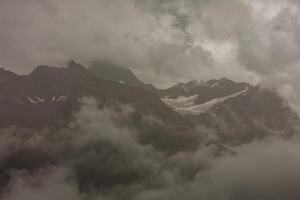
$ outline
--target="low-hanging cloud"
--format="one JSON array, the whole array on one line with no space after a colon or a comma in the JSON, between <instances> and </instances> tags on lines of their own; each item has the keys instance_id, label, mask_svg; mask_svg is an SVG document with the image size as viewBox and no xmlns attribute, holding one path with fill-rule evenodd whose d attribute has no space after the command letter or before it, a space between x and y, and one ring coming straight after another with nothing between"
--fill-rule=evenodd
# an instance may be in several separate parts
<instances>
[{"instance_id":1,"label":"low-hanging cloud","mask_svg":"<svg viewBox=\"0 0 300 200\"><path fill-rule=\"evenodd\" d=\"M68 169L61 167L49 167L37 171L31 174L26 171L20 171L12 172L11 176L11 180L7 188L6 187L6 192L3 196L4 199L9 200L13 200L30 199L34 200L45 199L59 199L57 200L70 199L79 200L83 198L80 194L75 184L67 181L67 178L70 173Z\"/></svg>"},{"instance_id":2,"label":"low-hanging cloud","mask_svg":"<svg viewBox=\"0 0 300 200\"><path fill-rule=\"evenodd\" d=\"M141 0L88 0L83 2L78 0L44 1L30 0L26 1L2 0L0 4L0 65L21 73L26 73L39 64L63 65L65 61L73 58L85 64L103 58L131 68L143 79L164 86L180 80L226 76L241 80L260 79L265 87L275 87L298 110L300 101L299 80L299 2L295 0L270 0L264 1L252 0L210 0L157 0L151 1ZM141 144L138 138L139 133L136 129L121 126L116 122L129 118L134 109L128 106L122 106L121 113L109 109L99 110L95 99L89 98L83 100L83 105L68 128L54 133L50 130L37 131L14 128L0 131L0 170L4 175L0 186L5 188L0 197L6 200L31 199L81 199L92 198L104 200L132 199L141 200L176 199L235 200L266 200L299 199L300 177L298 171L300 166L299 147L299 139L295 137L288 140L271 138L258 142L253 142L234 149L235 155L216 157L211 146L201 146L193 151L170 155L150 145ZM161 121L150 116L144 116L145 122L163 125ZM213 130L201 131L209 134L215 135ZM24 162L17 162L22 158Z\"/></svg>"},{"instance_id":3,"label":"low-hanging cloud","mask_svg":"<svg viewBox=\"0 0 300 200\"><path fill-rule=\"evenodd\" d=\"M59 199L87 199L116 200L120 199L155 200L159 199L170 200L182 199L193 200L197 199L214 200L251 200L298 199L299 195L298 189L300 182L298 171L300 166L299 145L300 141L298 137L287 139L272 137L233 148L236 153L216 157L213 146L200 145L197 149L190 151L182 151L170 154L149 145L142 144L138 138L138 130L122 126L117 122L121 119L128 119L134 110L129 106L121 106L120 112L107 108L99 109L96 100L92 98L83 98L81 107L75 115L73 120L67 128L53 132L49 130L38 131L13 128L1 131L1 140L0 169L5 175L1 183L1 198L7 200L52 198ZM206 130L208 135L212 131Z\"/></svg>"}]
</instances>

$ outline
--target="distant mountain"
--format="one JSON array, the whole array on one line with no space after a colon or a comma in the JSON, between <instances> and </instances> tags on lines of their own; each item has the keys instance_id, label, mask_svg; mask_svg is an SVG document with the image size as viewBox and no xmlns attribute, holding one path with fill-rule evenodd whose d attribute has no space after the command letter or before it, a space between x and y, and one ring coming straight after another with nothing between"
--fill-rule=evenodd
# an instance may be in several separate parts
<instances>
[{"instance_id":1,"label":"distant mountain","mask_svg":"<svg viewBox=\"0 0 300 200\"><path fill-rule=\"evenodd\" d=\"M257 86L255 87L251 87L235 96L227 99L220 103L216 103L208 112L204 112L197 116L190 117L197 121L195 123L204 124L207 126L212 127L218 132L218 138L220 141L236 145L251 141L254 139L260 139L269 136L290 136L297 133L297 128L299 125L299 116L289 107L287 102L283 99L275 92L270 90L262 89Z\"/></svg>"},{"instance_id":2,"label":"distant mountain","mask_svg":"<svg viewBox=\"0 0 300 200\"><path fill-rule=\"evenodd\" d=\"M98 100L99 107L106 107L117 108L120 104L130 105L136 110L134 119L125 125L140 129L144 133L143 142L148 143L153 143L161 148L177 150L194 147L198 142L196 133L197 127L202 126L214 131L214 135L208 135L204 137L212 137L220 143L240 144L251 141L256 138L265 137L270 134L287 135L293 134L300 120L284 100L273 91L260 89L247 83L237 82L224 78L218 80L200 81L195 80L185 83L179 83L168 89L160 90L142 82L128 69L105 62L96 62L88 69L72 60L66 68L60 68L43 65L39 66L27 75L20 76L4 70L0 70L0 127L16 126L30 128L37 128L48 127L52 128L63 127L71 121L74 113L79 107L79 101L82 97L91 96ZM153 116L162 122L164 126L156 124L148 125L141 120L144 115Z\"/></svg>"},{"instance_id":3,"label":"distant mountain","mask_svg":"<svg viewBox=\"0 0 300 200\"><path fill-rule=\"evenodd\" d=\"M177 98L181 96L185 96L186 97L195 95L199 95L198 96L195 103L200 104L216 98L221 98L241 91L248 87L251 87L251 85L246 83L237 83L231 80L224 78L223 78L219 80L210 80L205 82L196 80L185 83L180 83L168 89L160 91L160 95L164 98L176 99Z\"/></svg>"},{"instance_id":4,"label":"distant mountain","mask_svg":"<svg viewBox=\"0 0 300 200\"><path fill-rule=\"evenodd\" d=\"M253 86L247 83L240 83L224 78L219 80L199 81L194 81L178 84L168 89L159 92L164 102L174 110L187 118L196 126L202 125L215 130L216 136L210 136L222 142L234 144L239 144L251 141L256 138L267 137L265 136L274 134L283 135L289 135L295 133L295 129L299 124L299 119L297 115L279 95L274 91L259 88L258 86Z\"/></svg>"},{"instance_id":5,"label":"distant mountain","mask_svg":"<svg viewBox=\"0 0 300 200\"><path fill-rule=\"evenodd\" d=\"M79 107L79 100L83 97L90 96L96 99L100 107L110 107L117 110L120 105L131 105L135 110L130 123L128 118L126 125L138 130L142 133L141 140L146 143L151 143L162 149L167 149L171 151L178 149L190 148L196 144L194 139L185 136L192 134L192 126L186 119L175 112L167 106L155 95L145 90L135 87L130 87L126 85L100 79L87 69L71 60L67 68L60 68L43 65L39 66L28 75L18 76L6 81L5 84L0 84L0 127L4 127L15 126L29 128L57 128L66 126L72 120L73 114ZM143 116L152 116L161 121L163 125L155 124L147 124L143 122Z\"/></svg>"},{"instance_id":6,"label":"distant mountain","mask_svg":"<svg viewBox=\"0 0 300 200\"><path fill-rule=\"evenodd\" d=\"M139 80L131 70L127 68L118 65L105 61L97 61L99 62L94 62L89 68L90 71L94 73L97 77L99 77L104 80L107 80L133 87L141 88L152 92L156 89L155 88L152 84L146 84Z\"/></svg>"},{"instance_id":7,"label":"distant mountain","mask_svg":"<svg viewBox=\"0 0 300 200\"><path fill-rule=\"evenodd\" d=\"M143 186L151 185L158 180L160 186L162 179L152 179L156 176L166 176L168 181L171 172L171 179L179 177L179 182L194 181L194 176L201 170L205 169L207 165L198 159L189 161L192 155L200 155L197 150L205 145L209 146L209 152L218 155L237 153L233 147L269 136L277 135L287 137L295 133L300 120L297 115L275 91L265 89L245 83L240 83L224 78L219 80L199 81L193 81L177 84L169 89L161 90L150 87L138 80L131 71L117 66L111 67L98 64L88 69L72 60L66 68L61 68L42 65L35 68L30 74L21 76L4 70L0 70L0 127L2 135L10 134L14 137L3 137L4 142L11 151L10 155L3 154L0 165L0 193L3 194L9 187L13 172L19 170L26 171L30 174L47 166L69 166L81 192L91 189L116 189L130 184L135 192L135 186L141 180L145 180ZM115 111L116 115L120 115L113 122L120 134L112 135L117 142L112 142L97 136L90 141L82 145L77 140L73 141L72 134L82 135L84 140L89 137L90 130L82 130L72 123L76 114L82 107L80 100L85 97L91 97L95 99L99 109L109 108ZM104 133L112 133L100 125L107 122L92 122L92 133L99 131L100 135ZM137 142L128 142L125 133L123 139L123 130L133 132ZM133 108L131 113L123 117L122 104ZM178 168L172 167L182 161L182 166ZM168 161L162 165L156 165L164 159ZM164 171L165 167L170 167L170 171ZM56 152L56 142L60 143ZM49 131L39 131L45 128ZM5 130L9 127L17 127Z\"/></svg>"},{"instance_id":8,"label":"distant mountain","mask_svg":"<svg viewBox=\"0 0 300 200\"><path fill-rule=\"evenodd\" d=\"M233 98L244 93L248 90L253 87L249 84L245 83L237 83L228 79L224 78L219 80L199 81L196 80L185 83L180 83L168 89L162 90L158 92L164 102L178 112L183 115L192 114L199 114L208 111L211 107L224 101L230 98Z\"/></svg>"}]
</instances>

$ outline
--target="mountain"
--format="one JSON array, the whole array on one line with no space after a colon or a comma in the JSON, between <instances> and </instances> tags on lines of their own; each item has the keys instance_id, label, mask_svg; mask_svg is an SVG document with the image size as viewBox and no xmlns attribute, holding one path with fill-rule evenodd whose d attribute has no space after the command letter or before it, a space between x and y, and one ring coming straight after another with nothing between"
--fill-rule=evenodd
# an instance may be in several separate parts
<instances>
[{"instance_id":1,"label":"mountain","mask_svg":"<svg viewBox=\"0 0 300 200\"><path fill-rule=\"evenodd\" d=\"M226 100L241 95L254 86L246 83L237 83L228 79L224 78L219 80L199 81L196 80L185 83L180 83L170 88L165 90L161 90L158 92L162 98L164 102L178 112L183 115L194 114L199 114L203 112L208 111L213 105L221 103Z\"/></svg>"},{"instance_id":2,"label":"mountain","mask_svg":"<svg viewBox=\"0 0 300 200\"><path fill-rule=\"evenodd\" d=\"M117 192L124 199L134 199L136 187L140 185L149 191L170 184L169 180L177 179L176 186L182 183L194 183L196 175L210 165L205 160L213 154L220 156L227 154L233 155L240 153L233 147L269 136L278 135L287 137L295 133L295 127L300 124L298 116L276 92L245 83L240 83L224 78L219 80L195 81L177 84L168 89L162 90L156 89L149 91L132 73L117 67L114 79L109 74L98 76L93 71L71 60L67 67L63 68L41 65L35 68L30 74L22 76L0 69L0 133L3 152L0 164L0 198L15 180L15 172L29 178L30 184L32 175L43 173L53 166L58 168L65 167L72 172L67 178L78 187L79 191L85 194L90 191L100 190ZM93 98L96 105L84 112L84 117L77 123L77 115L83 108L82 98ZM124 196L119 192L120 188L133 192L133 196ZM104 113L113 111L114 118L107 120ZM124 116L122 106L130 107L130 112ZM202 155L202 146L210 146L204 151ZM126 85L115 80L128 81Z\"/></svg>"},{"instance_id":3,"label":"mountain","mask_svg":"<svg viewBox=\"0 0 300 200\"><path fill-rule=\"evenodd\" d=\"M296 133L295 127L299 126L299 119L297 115L279 95L274 91L260 88L259 86L253 86L247 83L240 83L224 78L219 80L199 81L194 81L178 84L168 89L160 91L161 99L172 109L188 119L196 126L204 126L215 131L215 134L208 136L217 140L223 143L240 144L251 141L256 138L260 138L275 134L284 136Z\"/></svg>"},{"instance_id":4,"label":"mountain","mask_svg":"<svg viewBox=\"0 0 300 200\"><path fill-rule=\"evenodd\" d=\"M97 187L110 187L131 184L150 175L147 170L148 161L140 163L147 168L137 171L135 165L139 166L139 158L135 156L148 155L141 152L152 149L165 155L172 155L178 152L196 149L199 144L199 137L194 133L192 124L185 118L168 107L154 94L140 88L101 79L86 68L72 60L66 68L61 68L44 65L37 66L30 74L21 76L5 71L0 71L0 77L3 77L0 87L0 134L3 147L7 153L3 153L0 164L0 194L7 188L13 176L11 172L20 170L32 173L47 166L63 164L70 161L80 190L88 189L92 186ZM115 115L120 115L111 126L116 126L120 137L113 139L120 142L112 142L108 139L102 139L100 134L94 139L89 139L91 130L84 130L72 125L76 124L76 113L80 112L82 108L81 100L86 97L95 99L100 111L113 110ZM132 132L136 137L132 149L127 145L125 149L123 145L130 139L123 130ZM121 112L124 105L132 108L128 115ZM100 125L95 124L100 133L110 132ZM87 139L89 142L80 141L79 148L73 140L73 136L75 140ZM42 140L46 140L44 144L39 145ZM104 122L99 121L102 126Z\"/></svg>"},{"instance_id":5,"label":"mountain","mask_svg":"<svg viewBox=\"0 0 300 200\"><path fill-rule=\"evenodd\" d=\"M160 95L164 98L175 99L181 96L189 97L194 95L198 95L197 99L196 100L196 104L200 104L208 101L213 99L220 98L231 95L235 93L239 92L248 87L252 86L246 83L237 83L228 79L224 78L223 78L219 80L210 80L205 82L196 80L185 83L180 83L168 89L160 91Z\"/></svg>"},{"instance_id":6,"label":"mountain","mask_svg":"<svg viewBox=\"0 0 300 200\"><path fill-rule=\"evenodd\" d=\"M202 113L196 117L195 116L191 117L197 122L216 129L218 133L218 138L223 142L229 143L234 145L238 145L246 142L250 142L254 139L260 139L269 136L289 136L297 133L296 129L299 125L299 116L289 107L287 102L280 97L276 92L270 90L262 89L257 86L255 87L251 87L235 96L227 99L221 103L213 105L208 112Z\"/></svg>"},{"instance_id":7,"label":"mountain","mask_svg":"<svg viewBox=\"0 0 300 200\"><path fill-rule=\"evenodd\" d=\"M79 109L80 101L83 97L90 96L96 99L100 107L110 107L116 109L121 105L129 105L134 108L135 114L128 126L142 130L145 136L142 140L146 143L153 143L161 148L173 149L189 148L194 146L198 142L192 141L197 137L194 131L199 126L214 130L213 134L205 136L227 144L239 144L251 141L256 138L260 138L275 134L282 135L292 135L299 123L299 117L275 91L265 89L242 82L237 82L224 78L217 80L200 81L196 80L177 84L167 89L160 90L143 83L129 70L118 66L102 62L96 62L88 69L71 60L67 68L60 68L43 65L37 67L30 74L21 76L5 70L0 70L0 128L15 126L29 128L41 128L46 127L57 128L66 126L72 120L74 112ZM157 124L145 125L142 119L144 115L153 116L162 122L163 126Z\"/></svg>"},{"instance_id":8,"label":"mountain","mask_svg":"<svg viewBox=\"0 0 300 200\"><path fill-rule=\"evenodd\" d=\"M223 143L238 144L249 142L255 139L275 134L282 135L290 135L296 132L295 127L298 127L300 121L297 115L279 95L274 91L260 88L259 86L254 86L244 82L236 82L226 78L203 81L195 80L184 83L179 83L167 89L157 89L153 87L149 87L141 81L128 69L118 66L102 62L93 65L90 69L95 74L103 79L121 83L130 86L132 86L146 90L160 97L163 102L191 123L193 128L203 126L214 131L213 135L205 136Z\"/></svg>"},{"instance_id":9,"label":"mountain","mask_svg":"<svg viewBox=\"0 0 300 200\"><path fill-rule=\"evenodd\" d=\"M87 69L81 65L71 61L67 68L60 68L43 65L36 67L30 74L16 77L6 81L5 84L0 84L0 127L3 128L13 126L38 129L46 127L51 128L58 128L67 126L72 119L75 112L79 109L80 101L83 97L92 97L97 100L99 107L109 107L117 110L120 105L131 105L135 111L132 115L132 119L128 120L126 125L132 128L137 129L142 133L141 140L145 143L153 144L162 149L167 149L171 151L177 149L191 148L196 144L194 138L186 137L192 133L192 126L185 118L168 107L155 95L145 90L135 87L131 87L111 81L104 80L96 76ZM143 116L152 116L160 120L163 125L153 123L147 124L143 122Z\"/></svg>"},{"instance_id":10,"label":"mountain","mask_svg":"<svg viewBox=\"0 0 300 200\"><path fill-rule=\"evenodd\" d=\"M28 75L19 76L5 82L5 84L0 84L0 112L1 110L0 119L0 127L17 126L31 128L47 126L52 127L59 124L63 124L66 119L71 117L72 113L72 106L77 92L80 88L84 81L94 80L89 71L76 65L72 62L68 68L58 68L46 66L39 66Z\"/></svg>"},{"instance_id":11,"label":"mountain","mask_svg":"<svg viewBox=\"0 0 300 200\"><path fill-rule=\"evenodd\" d=\"M6 70L2 68L0 68L0 84L6 82L6 81L14 79L18 77L18 75L12 72Z\"/></svg>"},{"instance_id":12,"label":"mountain","mask_svg":"<svg viewBox=\"0 0 300 200\"><path fill-rule=\"evenodd\" d=\"M150 91L154 91L155 87L151 84L146 84L139 80L132 71L127 68L118 65L105 61L97 61L92 64L88 69L98 77L104 80L112 81L115 82L129 86L134 87L141 88Z\"/></svg>"}]
</instances>

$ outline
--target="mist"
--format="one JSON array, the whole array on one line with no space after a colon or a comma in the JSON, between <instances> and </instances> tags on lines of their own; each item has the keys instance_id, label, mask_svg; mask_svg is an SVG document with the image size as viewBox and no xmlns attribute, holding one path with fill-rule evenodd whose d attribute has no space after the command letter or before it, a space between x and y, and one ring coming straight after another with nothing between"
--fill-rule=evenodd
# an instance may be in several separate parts
<instances>
[{"instance_id":1,"label":"mist","mask_svg":"<svg viewBox=\"0 0 300 200\"><path fill-rule=\"evenodd\" d=\"M299 54L299 3L293 0L243 1L232 0L224 2L218 0L206 1L182 0L168 1L161 0L149 1L120 0L110 1L104 0L72 1L68 0L58 1L38 1L32 0L24 2L5 0L0 3L1 13L1 55L0 60L1 66L19 73L27 73L40 64L48 64L61 66L69 60L74 59L86 65L96 60L107 60L132 69L143 81L153 83L159 87L167 87L175 83L192 79L204 79L226 77L241 81L256 83L260 81L276 85L280 91L290 99L295 100L291 95L299 70L297 66Z\"/></svg>"},{"instance_id":2,"label":"mist","mask_svg":"<svg viewBox=\"0 0 300 200\"><path fill-rule=\"evenodd\" d=\"M192 151L180 151L172 154L165 152L150 145L144 145L139 140L137 130L121 126L117 123L119 118L129 118L134 109L129 106L123 105L120 114L109 108L99 109L96 99L90 98L85 98L81 101L82 106L74 115L74 119L67 128L55 132L45 129L41 131L27 130L27 131L15 128L1 130L1 149L0 162L6 186L1 195L4 200L31 199L101 199L105 200L118 199L136 199L140 200L169 199L207 199L211 200L272 199L295 199L299 198L298 186L300 182L298 171L300 166L299 145L300 140L296 137L287 139L271 136L263 140L253 142L232 148L237 153L231 154L216 155L214 146L199 143L199 147ZM22 158L22 162L17 161Z\"/></svg>"},{"instance_id":3,"label":"mist","mask_svg":"<svg viewBox=\"0 0 300 200\"><path fill-rule=\"evenodd\" d=\"M300 3L296 0L139 0L56 0L52 1L40 0L0 0L0 66L20 74L29 74L39 63L64 67L69 60L74 59L87 66L96 61L103 60L129 68L142 80L147 83L152 83L159 88L166 88L178 83L194 79L201 80L226 77L238 81L244 81L278 92L299 115L300 111L300 91L299 87L300 65ZM66 127L54 130L50 128L36 130L14 127L0 130L0 174L1 200L14 200L60 199L69 200L93 199L102 200L182 200L266 200L299 199L300 138L298 134L284 138L272 133L260 140L255 139L240 146L228 146L229 150L219 154L217 144L210 142L218 137L214 127L198 126L194 136L187 135L188 140L194 140L198 145L194 148L187 150L179 150L171 153L159 148L153 143L146 143L141 140L141 131L134 127L124 125L131 120L136 109L129 105L119 105L119 112L109 107L100 108L96 99L85 96L81 101L79 110L73 114L73 119ZM164 126L163 120L145 114L142 118L143 123Z\"/></svg>"}]
</instances>

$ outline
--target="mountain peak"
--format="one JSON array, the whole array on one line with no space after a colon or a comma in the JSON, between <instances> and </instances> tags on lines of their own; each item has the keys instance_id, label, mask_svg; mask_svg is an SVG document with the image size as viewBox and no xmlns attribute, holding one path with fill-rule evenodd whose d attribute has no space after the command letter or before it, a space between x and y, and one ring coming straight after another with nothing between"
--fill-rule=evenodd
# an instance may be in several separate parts
<instances>
[{"instance_id":1,"label":"mountain peak","mask_svg":"<svg viewBox=\"0 0 300 200\"><path fill-rule=\"evenodd\" d=\"M33 70L26 78L29 82L38 83L39 83L42 88L49 88L49 90L53 89L52 93L53 92L55 92L53 88L56 88L60 91L64 91L65 94L67 90L69 92L68 93L79 85L83 83L88 80L92 80L96 77L87 69L81 65L72 61L71 61L67 67L56 67L44 65L40 65ZM48 93L46 92L41 92L39 93L45 95Z\"/></svg>"},{"instance_id":2,"label":"mountain peak","mask_svg":"<svg viewBox=\"0 0 300 200\"><path fill-rule=\"evenodd\" d=\"M194 79L194 80L187 82L185 85L189 87L195 87L204 85L206 83L202 80Z\"/></svg>"},{"instance_id":3,"label":"mountain peak","mask_svg":"<svg viewBox=\"0 0 300 200\"><path fill-rule=\"evenodd\" d=\"M67 68L70 68L82 70L86 70L86 68L82 65L81 64L74 61L75 60L70 60L68 64Z\"/></svg>"},{"instance_id":4,"label":"mountain peak","mask_svg":"<svg viewBox=\"0 0 300 200\"><path fill-rule=\"evenodd\" d=\"M136 79L136 78L132 71L126 67L118 65L108 61L94 61L90 67L89 66L90 71L91 71L98 75L103 76L101 75L105 76L108 74L111 76L113 72L118 74L121 73L124 75L131 76L133 77L130 77Z\"/></svg>"},{"instance_id":5,"label":"mountain peak","mask_svg":"<svg viewBox=\"0 0 300 200\"><path fill-rule=\"evenodd\" d=\"M78 63L73 60L71 60L68 62L68 66L77 65Z\"/></svg>"},{"instance_id":6,"label":"mountain peak","mask_svg":"<svg viewBox=\"0 0 300 200\"><path fill-rule=\"evenodd\" d=\"M18 75L14 73L1 67L0 68L0 72L1 74L4 73Z\"/></svg>"},{"instance_id":7,"label":"mountain peak","mask_svg":"<svg viewBox=\"0 0 300 200\"><path fill-rule=\"evenodd\" d=\"M18 76L16 73L12 72L1 67L0 68L0 76Z\"/></svg>"},{"instance_id":8,"label":"mountain peak","mask_svg":"<svg viewBox=\"0 0 300 200\"><path fill-rule=\"evenodd\" d=\"M18 76L18 75L14 73L3 68L0 68L0 83L4 82L8 80L10 80L14 78L17 78Z\"/></svg>"},{"instance_id":9,"label":"mountain peak","mask_svg":"<svg viewBox=\"0 0 300 200\"><path fill-rule=\"evenodd\" d=\"M59 73L62 73L67 72L74 75L74 73L76 74L85 73L83 74L89 73L90 75L90 73L84 66L80 64L75 62L76 61L71 60L65 68L61 67L50 66L46 65L40 65L35 68L29 75L30 76L36 76L38 77L43 76L47 76Z\"/></svg>"},{"instance_id":10,"label":"mountain peak","mask_svg":"<svg viewBox=\"0 0 300 200\"><path fill-rule=\"evenodd\" d=\"M76 61L71 60L68 64L67 68L64 69L67 71L71 71L72 73L79 74L92 75L92 73L85 67L79 63L75 62Z\"/></svg>"},{"instance_id":11,"label":"mountain peak","mask_svg":"<svg viewBox=\"0 0 300 200\"><path fill-rule=\"evenodd\" d=\"M219 79L219 82L224 83L236 83L236 82L230 79L226 78L223 78Z\"/></svg>"},{"instance_id":12,"label":"mountain peak","mask_svg":"<svg viewBox=\"0 0 300 200\"><path fill-rule=\"evenodd\" d=\"M51 66L45 65L40 65L36 67L29 75L31 76L35 76L44 75L50 73L54 73L59 71L59 68Z\"/></svg>"},{"instance_id":13,"label":"mountain peak","mask_svg":"<svg viewBox=\"0 0 300 200\"><path fill-rule=\"evenodd\" d=\"M89 68L90 71L98 77L104 80L116 82L122 84L124 84L128 86L140 88L144 89L148 91L155 91L155 87L154 86L150 84L146 84L139 80L131 70L123 66L109 62L110 61L95 61Z\"/></svg>"}]
</instances>

